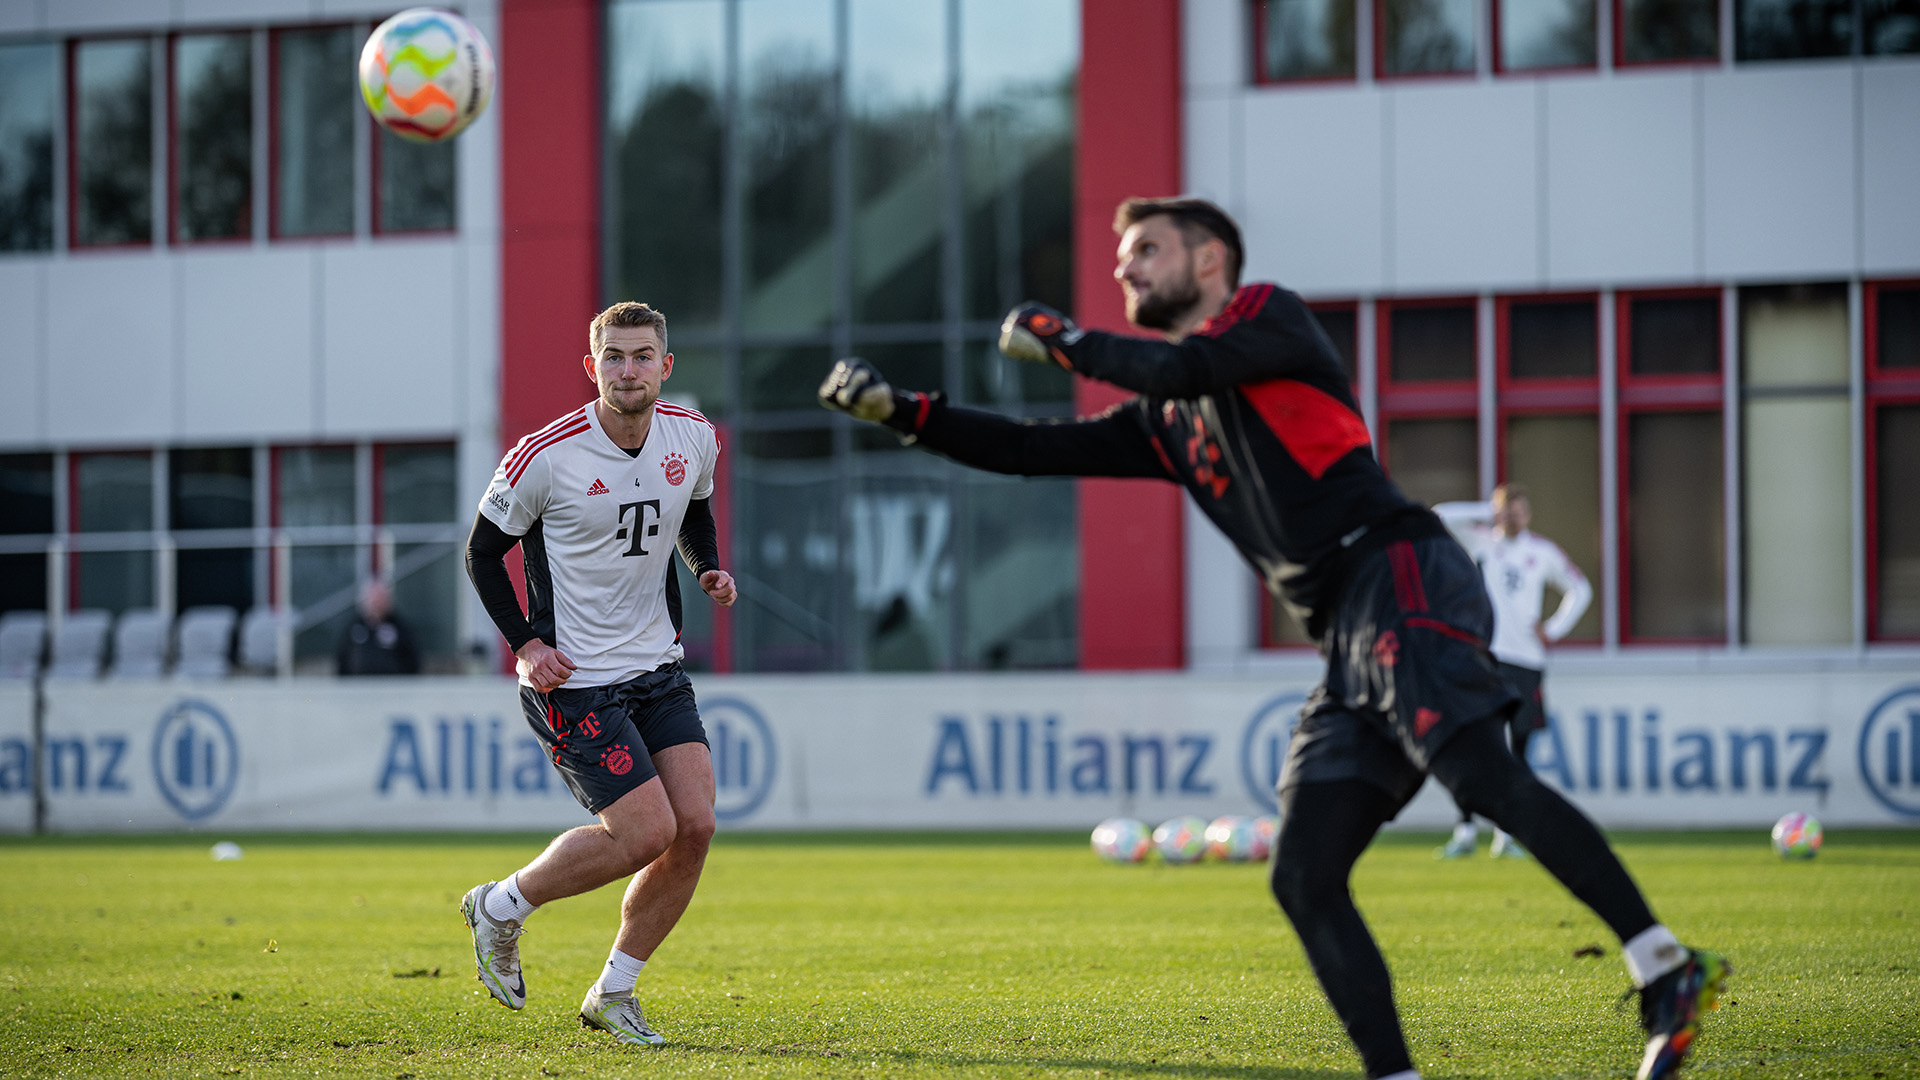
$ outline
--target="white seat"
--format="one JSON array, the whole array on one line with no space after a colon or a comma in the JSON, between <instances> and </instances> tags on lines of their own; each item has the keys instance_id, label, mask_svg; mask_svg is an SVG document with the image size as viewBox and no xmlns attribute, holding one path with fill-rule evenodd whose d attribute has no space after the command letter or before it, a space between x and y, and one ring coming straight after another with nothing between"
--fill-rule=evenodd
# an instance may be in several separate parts
<instances>
[{"instance_id":1,"label":"white seat","mask_svg":"<svg viewBox=\"0 0 1920 1080\"><path fill-rule=\"evenodd\" d=\"M93 678L99 676L112 617L110 612L102 609L83 609L65 613L52 639L52 654L47 673L50 678Z\"/></svg>"},{"instance_id":2,"label":"white seat","mask_svg":"<svg viewBox=\"0 0 1920 1080\"><path fill-rule=\"evenodd\" d=\"M230 659L237 614L234 608L223 606L204 606L189 609L181 615L176 628L178 656L174 674L194 678L218 678L227 676L231 667Z\"/></svg>"},{"instance_id":3,"label":"white seat","mask_svg":"<svg viewBox=\"0 0 1920 1080\"><path fill-rule=\"evenodd\" d=\"M258 604L248 611L241 624L239 647L239 663L242 668L257 674L276 674L279 668L281 634L290 621L286 611Z\"/></svg>"},{"instance_id":4,"label":"white seat","mask_svg":"<svg viewBox=\"0 0 1920 1080\"><path fill-rule=\"evenodd\" d=\"M109 678L122 679L158 678L163 672L166 658L169 620L161 613L151 609L135 609L123 612L118 618L113 635L114 649L108 672Z\"/></svg>"},{"instance_id":5,"label":"white seat","mask_svg":"<svg viewBox=\"0 0 1920 1080\"><path fill-rule=\"evenodd\" d=\"M43 611L17 610L0 615L0 680L33 678L38 672L45 657L47 618Z\"/></svg>"}]
</instances>

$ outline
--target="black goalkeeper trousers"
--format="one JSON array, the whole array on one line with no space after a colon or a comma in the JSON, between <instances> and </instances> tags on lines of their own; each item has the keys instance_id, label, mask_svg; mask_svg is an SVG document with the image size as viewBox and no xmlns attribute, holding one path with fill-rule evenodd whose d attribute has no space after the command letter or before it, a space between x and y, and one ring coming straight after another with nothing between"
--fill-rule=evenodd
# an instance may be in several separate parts
<instances>
[{"instance_id":1,"label":"black goalkeeper trousers","mask_svg":"<svg viewBox=\"0 0 1920 1080\"><path fill-rule=\"evenodd\" d=\"M1381 789L1358 779L1299 783L1281 794L1282 821L1271 866L1271 889L1298 933L1312 969L1361 1058L1368 1077L1376 1078L1413 1068L1396 1010L1387 966L1353 901L1348 887L1351 869L1381 826L1399 812L1401 804ZM1486 817L1522 842L1542 866L1599 916L1623 942L1655 924L1640 891L1591 821L1518 761L1504 744L1502 722L1491 719L1464 727L1432 758L1430 774L1447 788L1461 806Z\"/></svg>"}]
</instances>

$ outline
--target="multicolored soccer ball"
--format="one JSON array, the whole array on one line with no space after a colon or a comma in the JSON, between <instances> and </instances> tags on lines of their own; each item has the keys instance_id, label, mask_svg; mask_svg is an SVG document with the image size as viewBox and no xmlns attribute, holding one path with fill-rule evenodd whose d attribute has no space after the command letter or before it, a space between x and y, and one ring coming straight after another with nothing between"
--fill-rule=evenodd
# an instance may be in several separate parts
<instances>
[{"instance_id":1,"label":"multicolored soccer ball","mask_svg":"<svg viewBox=\"0 0 1920 1080\"><path fill-rule=\"evenodd\" d=\"M1280 822L1278 817L1273 815L1263 815L1253 819L1257 840L1255 852L1250 858L1257 861L1266 861L1271 855L1276 843Z\"/></svg>"},{"instance_id":2,"label":"multicolored soccer ball","mask_svg":"<svg viewBox=\"0 0 1920 1080\"><path fill-rule=\"evenodd\" d=\"M1207 851L1206 833L1209 823L1196 816L1182 816L1165 821L1152 832L1153 845L1164 861L1170 864L1186 864L1196 862L1203 858Z\"/></svg>"},{"instance_id":3,"label":"multicolored soccer ball","mask_svg":"<svg viewBox=\"0 0 1920 1080\"><path fill-rule=\"evenodd\" d=\"M1783 858L1810 859L1819 851L1823 838L1822 825L1810 815L1802 812L1794 812L1783 816L1773 827L1771 835L1774 850Z\"/></svg>"},{"instance_id":4,"label":"multicolored soccer ball","mask_svg":"<svg viewBox=\"0 0 1920 1080\"><path fill-rule=\"evenodd\" d=\"M1254 819L1242 816L1229 815L1216 818L1207 827L1205 834L1208 857L1222 861L1241 862L1253 860L1258 840Z\"/></svg>"},{"instance_id":5,"label":"multicolored soccer ball","mask_svg":"<svg viewBox=\"0 0 1920 1080\"><path fill-rule=\"evenodd\" d=\"M1091 835L1091 846L1094 853L1104 860L1123 863L1138 863L1146 858L1152 846L1151 834L1143 822L1129 818L1111 818L1098 823Z\"/></svg>"},{"instance_id":6,"label":"multicolored soccer ball","mask_svg":"<svg viewBox=\"0 0 1920 1080\"><path fill-rule=\"evenodd\" d=\"M375 120L398 136L418 142L437 142L451 138L471 124L488 106L495 88L495 63L490 47L479 30L459 15L437 8L412 8L395 15L377 26L363 48L358 66L362 95Z\"/></svg>"}]
</instances>

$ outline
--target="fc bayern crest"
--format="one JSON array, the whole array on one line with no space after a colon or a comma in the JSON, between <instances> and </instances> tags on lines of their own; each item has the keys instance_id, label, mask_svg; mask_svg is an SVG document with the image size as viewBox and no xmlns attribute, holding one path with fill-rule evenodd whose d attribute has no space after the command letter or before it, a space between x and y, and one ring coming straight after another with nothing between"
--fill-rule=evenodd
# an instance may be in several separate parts
<instances>
[{"instance_id":1,"label":"fc bayern crest","mask_svg":"<svg viewBox=\"0 0 1920 1080\"><path fill-rule=\"evenodd\" d=\"M670 485L677 487L683 483L686 477L686 459L677 453L669 453L662 463L665 477Z\"/></svg>"}]
</instances>

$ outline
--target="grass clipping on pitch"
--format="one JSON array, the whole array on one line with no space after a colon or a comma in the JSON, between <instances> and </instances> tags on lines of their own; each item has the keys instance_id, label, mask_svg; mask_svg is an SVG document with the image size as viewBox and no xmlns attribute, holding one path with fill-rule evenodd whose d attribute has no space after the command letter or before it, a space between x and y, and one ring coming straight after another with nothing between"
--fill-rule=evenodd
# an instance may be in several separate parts
<instances>
[{"instance_id":1,"label":"grass clipping on pitch","mask_svg":"<svg viewBox=\"0 0 1920 1080\"><path fill-rule=\"evenodd\" d=\"M0 841L0 1057L9 1076L738 1077L1118 1077L1325 1080L1360 1071L1256 865L1106 866L1075 836L725 836L717 841L692 909L640 978L640 1000L669 1045L656 1051L621 1048L579 1026L575 1009L610 948L621 890L615 886L543 908L523 940L529 1003L521 1014L494 1005L473 977L470 943L456 909L463 891L529 860L546 837L243 837L244 860L213 862L206 838ZM1783 864L1758 831L1620 836L1617 846L1661 915L1687 941L1722 949L1737 967L1726 1005L1710 1018L1694 1063L1700 1075L1728 1077L1920 1077L1920 832L1837 832L1815 861ZM1428 1077L1631 1077L1642 1048L1632 1007L1614 1008L1627 977L1610 934L1533 863L1433 860L1433 836L1388 834L1358 866L1354 891L1389 959L1415 1060Z\"/></svg>"}]
</instances>

